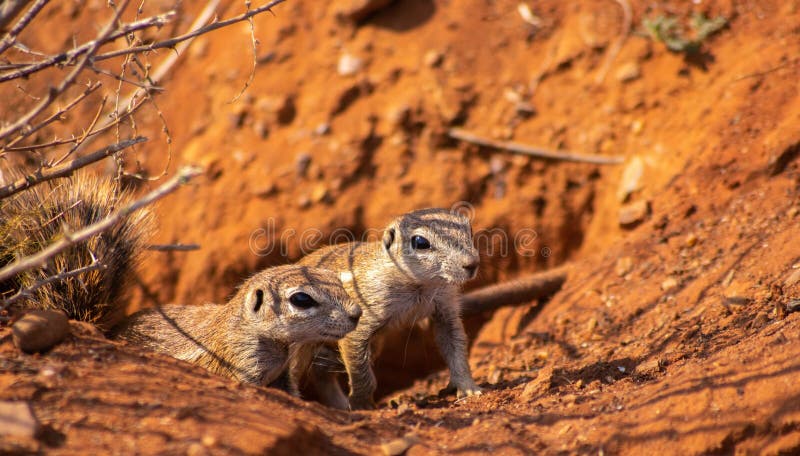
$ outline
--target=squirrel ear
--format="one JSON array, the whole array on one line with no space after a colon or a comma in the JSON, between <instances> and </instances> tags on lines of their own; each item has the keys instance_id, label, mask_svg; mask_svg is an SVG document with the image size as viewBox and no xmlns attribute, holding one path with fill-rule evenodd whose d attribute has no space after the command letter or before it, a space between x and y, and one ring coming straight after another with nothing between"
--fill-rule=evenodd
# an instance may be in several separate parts
<instances>
[{"instance_id":1,"label":"squirrel ear","mask_svg":"<svg viewBox=\"0 0 800 456\"><path fill-rule=\"evenodd\" d=\"M259 311L263 303L264 299L264 292L260 288L255 290L248 293L246 300L246 304L248 309L255 313Z\"/></svg>"},{"instance_id":2,"label":"squirrel ear","mask_svg":"<svg viewBox=\"0 0 800 456\"><path fill-rule=\"evenodd\" d=\"M395 228L391 227L385 230L383 237L383 241L384 247L388 250L392 244L394 240L395 236Z\"/></svg>"}]
</instances>

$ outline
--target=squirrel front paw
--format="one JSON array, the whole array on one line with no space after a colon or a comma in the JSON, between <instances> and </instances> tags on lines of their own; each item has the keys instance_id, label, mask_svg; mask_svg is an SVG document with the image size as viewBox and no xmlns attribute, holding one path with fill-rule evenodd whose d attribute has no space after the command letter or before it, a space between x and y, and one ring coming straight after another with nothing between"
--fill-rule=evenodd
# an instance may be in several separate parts
<instances>
[{"instance_id":1,"label":"squirrel front paw","mask_svg":"<svg viewBox=\"0 0 800 456\"><path fill-rule=\"evenodd\" d=\"M471 386L461 387L457 388L457 398L461 399L462 398L473 396L477 396L482 395L482 389L473 383Z\"/></svg>"}]
</instances>

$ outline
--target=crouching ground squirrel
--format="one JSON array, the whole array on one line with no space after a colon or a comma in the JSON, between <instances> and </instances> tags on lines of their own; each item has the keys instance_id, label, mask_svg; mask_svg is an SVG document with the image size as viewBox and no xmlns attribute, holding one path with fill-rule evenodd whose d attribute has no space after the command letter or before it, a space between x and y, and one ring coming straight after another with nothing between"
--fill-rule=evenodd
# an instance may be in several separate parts
<instances>
[{"instance_id":1,"label":"crouching ground squirrel","mask_svg":"<svg viewBox=\"0 0 800 456\"><path fill-rule=\"evenodd\" d=\"M338 342L338 350L349 378L349 400L338 385L335 372L325 367L325 352L331 347L305 346L299 350L292 367L292 378L299 379L308 373L321 401L327 405L339 408L367 409L374 408L373 395L377 384L371 364L378 351L383 330L393 327L408 327L428 317L432 320L437 345L450 370L450 386L455 388L459 397L481 394L481 390L474 381L467 360L467 339L460 317L460 285L476 276L480 257L473 244L470 222L466 217L441 209L423 209L397 217L384 231L382 240L377 242L351 243L329 246L304 257L299 264L331 269L337 272L351 298L361 306L363 313L356 329Z\"/></svg>"},{"instance_id":2,"label":"crouching ground squirrel","mask_svg":"<svg viewBox=\"0 0 800 456\"><path fill-rule=\"evenodd\" d=\"M349 297L337 275L330 271L298 265L288 265L265 270L248 279L227 304L188 306L169 305L136 313L111 330L111 335L205 367L212 371L245 382L268 385L286 368L290 345L295 343L334 342L356 327L361 310ZM124 309L123 294L137 260L146 247L152 228L152 214L140 212L86 243L73 245L55 257L46 269L32 269L0 283L0 299L22 289L28 289L27 298L14 304L11 312L34 308L63 310L70 318L95 323L104 330L118 324ZM64 230L73 231L101 220L131 201L130 195L120 190L114 181L80 173L71 178L54 180L0 201L0 268L14 260L37 252L64 234ZM78 270L99 262L103 267L57 281L46 281L47 277L57 272Z\"/></svg>"},{"instance_id":3,"label":"crouching ground squirrel","mask_svg":"<svg viewBox=\"0 0 800 456\"><path fill-rule=\"evenodd\" d=\"M213 372L245 382L266 386L275 381L288 366L289 348L292 344L330 342L335 342L354 329L361 314L360 308L352 303L336 274L327 270L295 265L288 265L271 268L258 273L246 281L232 299L225 305L208 304L193 306L171 305L148 309L135 313L113 331L115 337L201 366Z\"/></svg>"}]
</instances>

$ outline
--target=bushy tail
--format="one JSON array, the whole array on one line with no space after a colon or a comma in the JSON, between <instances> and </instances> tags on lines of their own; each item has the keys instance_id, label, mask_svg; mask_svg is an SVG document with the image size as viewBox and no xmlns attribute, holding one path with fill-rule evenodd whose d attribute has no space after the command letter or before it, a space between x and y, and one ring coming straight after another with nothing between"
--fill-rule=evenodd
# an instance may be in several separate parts
<instances>
[{"instance_id":1,"label":"bushy tail","mask_svg":"<svg viewBox=\"0 0 800 456\"><path fill-rule=\"evenodd\" d=\"M0 296L7 298L20 290L25 290L40 281L56 274L72 271L97 263L103 266L76 276L44 285L30 293L20 305L27 308L61 309L71 318L94 323L107 330L124 312L122 297L127 285L153 231L154 224L152 212L141 210L87 242L74 245L54 257L45 268L37 268L22 273L0 284ZM79 173L70 178L58 179L44 183L0 201L0 268L18 259L38 252L67 232L72 232L99 221L131 201L131 194L121 190L115 180ZM17 174L5 180L10 182L18 178Z\"/></svg>"},{"instance_id":2,"label":"bushy tail","mask_svg":"<svg viewBox=\"0 0 800 456\"><path fill-rule=\"evenodd\" d=\"M485 287L466 293L462 298L462 316L469 316L506 306L512 306L530 303L534 300L551 295L560 290L567 278L566 267L559 267L549 270L516 279L511 281Z\"/></svg>"}]
</instances>

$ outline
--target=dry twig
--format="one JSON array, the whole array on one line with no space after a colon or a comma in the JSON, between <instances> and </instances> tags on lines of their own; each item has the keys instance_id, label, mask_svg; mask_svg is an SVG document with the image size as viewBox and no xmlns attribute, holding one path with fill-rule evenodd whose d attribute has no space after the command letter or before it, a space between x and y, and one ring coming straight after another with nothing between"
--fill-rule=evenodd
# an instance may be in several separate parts
<instances>
[{"instance_id":1,"label":"dry twig","mask_svg":"<svg viewBox=\"0 0 800 456\"><path fill-rule=\"evenodd\" d=\"M98 222L85 227L73 233L65 233L61 239L35 254L15 261L0 270L0 282L8 279L21 272L38 267L43 267L49 259L73 245L85 241L98 234L110 228L133 213L172 192L192 178L201 174L202 169L192 166L188 166L180 169L176 175L151 192L140 199L129 204Z\"/></svg>"},{"instance_id":2,"label":"dry twig","mask_svg":"<svg viewBox=\"0 0 800 456\"><path fill-rule=\"evenodd\" d=\"M30 175L24 177L10 184L0 187L0 199L5 198L27 189L40 183L61 177L65 177L70 175L77 170L111 155L121 151L133 145L147 141L146 137L136 137L103 148L91 153L73 160L56 168L46 169L42 169Z\"/></svg>"},{"instance_id":3,"label":"dry twig","mask_svg":"<svg viewBox=\"0 0 800 456\"><path fill-rule=\"evenodd\" d=\"M520 154L553 160L577 162L604 165L620 164L624 161L624 157L582 154L570 152L556 151L533 147L514 142L498 141L476 135L467 131L456 128L451 128L448 133L452 138L484 146L512 152Z\"/></svg>"}]
</instances>

